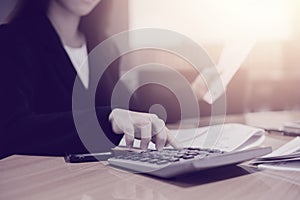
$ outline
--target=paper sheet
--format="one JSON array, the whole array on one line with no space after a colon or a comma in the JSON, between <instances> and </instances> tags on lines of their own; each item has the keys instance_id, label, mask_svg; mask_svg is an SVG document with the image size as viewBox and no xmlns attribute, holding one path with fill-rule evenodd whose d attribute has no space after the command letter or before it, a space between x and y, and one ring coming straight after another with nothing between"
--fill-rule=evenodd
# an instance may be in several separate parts
<instances>
[{"instance_id":1,"label":"paper sheet","mask_svg":"<svg viewBox=\"0 0 300 200\"><path fill-rule=\"evenodd\" d=\"M262 157L252 162L252 164L258 164L259 169L260 168L266 168L275 170L294 171L300 171L300 137L296 137L296 138L292 140L278 149L273 152L272 153Z\"/></svg>"},{"instance_id":2,"label":"paper sheet","mask_svg":"<svg viewBox=\"0 0 300 200\"><path fill-rule=\"evenodd\" d=\"M269 164L262 164L258 165L258 168L269 169L277 170L288 171L299 171L300 173L300 161L291 161L287 162L281 162Z\"/></svg>"},{"instance_id":3,"label":"paper sheet","mask_svg":"<svg viewBox=\"0 0 300 200\"><path fill-rule=\"evenodd\" d=\"M210 147L204 147L207 148L214 148L229 152L235 150L242 150L250 148L254 146L258 146L263 142L265 137L263 129L256 128L240 124L226 124L222 125L217 125L210 127L206 127L190 129L171 130L171 134L173 134L180 144L181 144L185 147L202 147L205 142L207 135L213 131L220 130L220 136L216 142L215 140L215 145ZM134 140L134 147L138 148L140 144L140 140ZM126 145L124 137L118 145L123 146ZM155 149L155 145L151 142L149 145L149 149Z\"/></svg>"},{"instance_id":4,"label":"paper sheet","mask_svg":"<svg viewBox=\"0 0 300 200\"><path fill-rule=\"evenodd\" d=\"M243 38L239 40L235 38L234 39L228 40L225 45L222 52L219 62L216 67L219 74L213 74L220 76L211 78L212 81L208 80L207 83L209 86L209 91L204 95L203 100L210 104L214 103L217 99L223 95L225 91L227 86L231 80L242 64L248 56L256 42L256 40L251 38L247 39ZM206 74L202 76L207 78ZM220 79L223 86L220 85Z\"/></svg>"},{"instance_id":5,"label":"paper sheet","mask_svg":"<svg viewBox=\"0 0 300 200\"><path fill-rule=\"evenodd\" d=\"M272 153L265 156L262 157L264 158L268 158L280 156L280 157L295 153L298 151L300 151L300 137L296 137L296 138L292 140L278 149L272 152Z\"/></svg>"}]
</instances>

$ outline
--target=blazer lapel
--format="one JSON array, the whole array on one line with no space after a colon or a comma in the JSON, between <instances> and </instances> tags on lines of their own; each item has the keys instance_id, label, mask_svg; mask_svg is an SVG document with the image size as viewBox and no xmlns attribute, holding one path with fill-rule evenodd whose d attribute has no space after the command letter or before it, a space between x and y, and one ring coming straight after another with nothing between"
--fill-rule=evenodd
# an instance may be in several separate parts
<instances>
[{"instance_id":1,"label":"blazer lapel","mask_svg":"<svg viewBox=\"0 0 300 200\"><path fill-rule=\"evenodd\" d=\"M52 66L48 66L54 69L57 75L61 82L68 92L72 93L74 83L77 73L68 55L63 46L62 42L50 21L46 16L36 20L34 20L34 23L39 23L33 26L40 27L37 31L36 40L43 45L41 45L45 52L41 54L44 58L43 59L49 62L45 63Z\"/></svg>"}]
</instances>

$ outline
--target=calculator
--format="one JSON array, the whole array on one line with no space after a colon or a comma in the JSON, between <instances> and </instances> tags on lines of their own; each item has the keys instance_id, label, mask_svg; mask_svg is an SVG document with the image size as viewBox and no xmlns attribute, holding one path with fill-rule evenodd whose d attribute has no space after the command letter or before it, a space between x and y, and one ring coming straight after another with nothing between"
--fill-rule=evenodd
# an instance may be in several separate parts
<instances>
[{"instance_id":1,"label":"calculator","mask_svg":"<svg viewBox=\"0 0 300 200\"><path fill-rule=\"evenodd\" d=\"M230 152L226 152L216 149L194 148L173 149L169 148L158 151L159 150L134 151L128 150L120 154L116 153L114 157L107 159L110 165L125 169L137 173L142 173L156 176L158 177L169 178L180 175L194 172L211 168L214 168L229 165L234 165L271 153L273 149L270 147L261 147L247 150Z\"/></svg>"}]
</instances>

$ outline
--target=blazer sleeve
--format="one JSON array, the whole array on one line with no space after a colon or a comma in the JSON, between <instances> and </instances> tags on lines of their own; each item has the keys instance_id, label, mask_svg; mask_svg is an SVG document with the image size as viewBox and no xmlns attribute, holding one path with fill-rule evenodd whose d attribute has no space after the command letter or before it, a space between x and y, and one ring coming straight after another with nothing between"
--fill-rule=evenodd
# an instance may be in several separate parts
<instances>
[{"instance_id":1,"label":"blazer sleeve","mask_svg":"<svg viewBox=\"0 0 300 200\"><path fill-rule=\"evenodd\" d=\"M48 155L60 156L69 153L85 153L87 150L81 141L74 123L72 111L66 112L43 114L38 114L31 110L29 103L29 98L30 86L24 79L24 75L16 66L21 64L16 46L10 41L6 41L5 39L9 33L4 27L0 27L0 65L1 69L0 78L0 90L2 94L0 105L0 158L13 154ZM99 122L105 134L103 137L107 137L115 144L119 144L120 136L114 134L108 120L108 116L111 111L111 107L97 107L96 110ZM91 111L83 111L78 113L84 117ZM99 149L101 149L101 141L99 141ZM89 123L87 119L84 123Z\"/></svg>"}]
</instances>

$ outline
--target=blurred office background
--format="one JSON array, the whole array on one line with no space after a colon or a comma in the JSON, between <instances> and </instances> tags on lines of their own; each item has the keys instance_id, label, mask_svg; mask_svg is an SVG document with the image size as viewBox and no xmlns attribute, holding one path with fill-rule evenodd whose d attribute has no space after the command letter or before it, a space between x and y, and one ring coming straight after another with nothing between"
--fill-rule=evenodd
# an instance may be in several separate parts
<instances>
[{"instance_id":1,"label":"blurred office background","mask_svg":"<svg viewBox=\"0 0 300 200\"><path fill-rule=\"evenodd\" d=\"M243 63L240 69L227 88L227 114L233 114L247 112L274 110L291 110L300 109L300 52L300 0L228 0L224 1L216 0L132 0L103 0L100 4L86 20L92 19L94 24L99 27L99 34L94 33L95 45L112 35L122 31L145 27L164 28L173 30L186 35L204 47L214 62L218 62L226 41L235 37L239 40L243 39L243 34L256 39L256 43ZM185 76L192 83L198 72L188 63L182 59L166 52L148 49L132 52L120 58L120 75L136 66L147 63L160 63L170 66ZM169 121L174 121L178 116L178 102L172 93L164 88L153 85L140 88L135 94L143 104L139 109L146 110L156 103L166 106ZM1 22L5 22L5 17L14 4L13 0L1 0L0 14ZM138 84L139 79L149 76L156 76L163 73L150 70L137 75L135 80L129 80L128 84ZM210 106L203 102L199 102L202 110L200 115L210 115Z\"/></svg>"}]
</instances>

